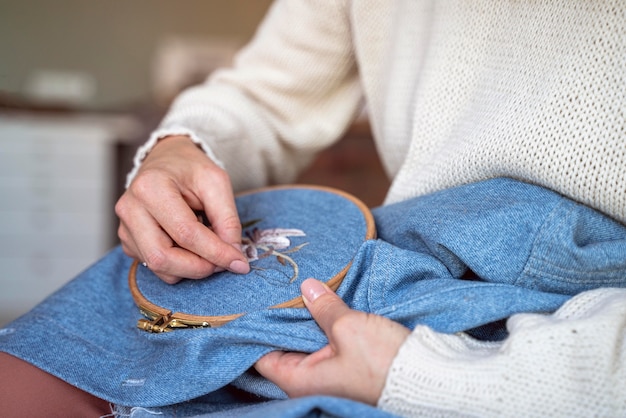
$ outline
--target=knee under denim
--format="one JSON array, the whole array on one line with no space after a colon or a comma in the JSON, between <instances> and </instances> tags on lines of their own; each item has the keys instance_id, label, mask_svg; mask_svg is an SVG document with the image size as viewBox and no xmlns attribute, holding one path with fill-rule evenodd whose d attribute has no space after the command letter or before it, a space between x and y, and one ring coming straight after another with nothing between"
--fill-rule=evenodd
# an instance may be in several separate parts
<instances>
[{"instance_id":1,"label":"knee under denim","mask_svg":"<svg viewBox=\"0 0 626 418\"><path fill-rule=\"evenodd\" d=\"M518 312L553 312L573 295L597 287L624 287L626 283L626 227L596 211L543 188L509 179L496 179L457 187L373 210L378 236L361 245L337 293L353 308L387 317L410 327L423 323L442 333L468 332L477 338L494 340L506 337L505 319ZM289 308L254 311L218 328L189 329L153 335L137 329L138 311L129 292L126 276L132 261L118 247L25 315L0 330L0 350L25 360L66 381L115 404L133 406L133 416L151 416L155 411L164 415L249 416L262 414L276 416L307 416L314 411L337 416L385 416L380 410L343 399L318 397L288 400L278 388L249 369L258 358L275 349L314 352L328 342L305 308Z\"/></svg>"}]
</instances>

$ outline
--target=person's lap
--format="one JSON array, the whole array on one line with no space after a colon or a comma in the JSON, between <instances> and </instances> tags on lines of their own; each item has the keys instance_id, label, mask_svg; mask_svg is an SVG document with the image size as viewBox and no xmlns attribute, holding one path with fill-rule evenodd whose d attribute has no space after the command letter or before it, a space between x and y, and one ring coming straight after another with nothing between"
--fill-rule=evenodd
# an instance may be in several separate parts
<instances>
[{"instance_id":1,"label":"person's lap","mask_svg":"<svg viewBox=\"0 0 626 418\"><path fill-rule=\"evenodd\" d=\"M535 187L503 180L473 185L375 210L380 235L384 242L368 246L380 258L354 263L367 277L357 277L360 272L349 272L347 284L354 289L338 289L354 301L368 299L368 307L382 314L386 312L385 303L395 305L389 315L411 316L410 321L421 321L441 332L457 332L455 328L446 328L449 317L459 320L460 315L437 313L446 304L445 297L457 291L459 300L466 300L466 288L484 297L476 298L474 309L496 315L500 306L490 306L490 294L493 300L508 297L523 309L531 305L527 300L535 294L544 297L551 310L574 294L593 287L626 285L620 272L626 271L623 260L606 264L609 251L624 251L626 228L599 214ZM81 312L76 305L76 296L57 295L56 305L64 304L51 315L59 317L77 312L84 316L88 310L102 312L128 305L129 313L119 309L121 328L115 355L125 354L123 339L137 337L140 345L146 343L146 358L150 356L153 339L130 329L135 309L123 283L117 276L123 276L130 263L117 249L102 260L75 284L86 304ZM109 408L106 403L12 356L2 354L0 361L12 373L20 373L25 377L9 389L16 406L38 398L27 383L34 379L39 382L60 385L47 409L56 408L58 401L73 408ZM106 336L94 334L90 356L103 367L123 367L123 361L113 362L99 357L110 354L105 349ZM406 278L415 278L416 260L430 260L435 280L407 283ZM72 358L53 358L44 360L50 364L63 363L59 373L70 373L73 380L89 370L72 370ZM54 330L46 337L36 334L32 341L39 341L40 347L29 347L30 352L45 350L46 338L54 339ZM50 310L44 310L37 319L40 333L52 325L43 318ZM103 376L90 384L110 388L124 383L108 382ZM412 291L414 305L400 306L408 291ZM76 341L77 328L73 334L63 331L67 341ZM126 394L142 388L128 386L118 393ZM11 385L11 375L4 375L0 384ZM269 348L247 354L250 361ZM79 328L86 318L79 318L69 326ZM271 327L257 326L264 330L264 338L271 334ZM435 283L445 274L446 287ZM403 265L406 277L393 270ZM470 323L459 323L456 328L468 329ZM428 302L438 307L431 312L426 309ZM17 327L37 327L23 321ZM423 290L431 292L431 300L426 300ZM259 316L256 320L275 319L268 316ZM190 376L173 376L184 381ZM419 252L419 257L412 257L411 252ZM37 358L46 358L40 351ZM130 400L126 405L138 404ZM593 241L593 246L582 245ZM457 302L451 301L451 310Z\"/></svg>"}]
</instances>

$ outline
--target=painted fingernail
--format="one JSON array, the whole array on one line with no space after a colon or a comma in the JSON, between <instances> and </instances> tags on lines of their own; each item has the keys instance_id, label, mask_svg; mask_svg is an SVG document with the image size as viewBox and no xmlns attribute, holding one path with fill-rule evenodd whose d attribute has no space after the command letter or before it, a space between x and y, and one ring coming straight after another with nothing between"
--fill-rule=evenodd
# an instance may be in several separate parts
<instances>
[{"instance_id":1,"label":"painted fingernail","mask_svg":"<svg viewBox=\"0 0 626 418\"><path fill-rule=\"evenodd\" d=\"M310 278L304 281L301 286L301 291L304 298L309 302L313 302L319 297L327 292L327 288L323 284L317 280Z\"/></svg>"},{"instance_id":2,"label":"painted fingernail","mask_svg":"<svg viewBox=\"0 0 626 418\"><path fill-rule=\"evenodd\" d=\"M240 260L234 260L229 266L229 270L234 273L241 274L247 274L249 271L249 265L244 262Z\"/></svg>"}]
</instances>

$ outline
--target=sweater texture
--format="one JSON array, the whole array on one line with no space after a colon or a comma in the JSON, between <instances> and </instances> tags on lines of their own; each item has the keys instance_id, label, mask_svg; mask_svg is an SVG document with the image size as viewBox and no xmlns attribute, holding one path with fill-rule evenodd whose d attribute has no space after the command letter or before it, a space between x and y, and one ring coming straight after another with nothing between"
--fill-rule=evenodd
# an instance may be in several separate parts
<instances>
[{"instance_id":1,"label":"sweater texture","mask_svg":"<svg viewBox=\"0 0 626 418\"><path fill-rule=\"evenodd\" d=\"M393 183L386 200L387 204L438 190L495 177L509 177L544 186L626 223L626 106L626 9L617 1L532 1L510 2L472 1L376 1L372 0L315 2L295 0L275 3L251 43L240 52L233 67L216 72L207 83L182 93L149 144L136 155L139 163L156 139L175 132L191 135L227 168L236 189L246 189L270 183L290 183L312 159L315 153L336 141L366 103L376 143L384 166Z\"/></svg>"},{"instance_id":2,"label":"sweater texture","mask_svg":"<svg viewBox=\"0 0 626 418\"><path fill-rule=\"evenodd\" d=\"M236 189L243 190L271 183L290 183L318 152L338 140L365 104L384 168L393 182L385 202L392 203L456 186L498 177L508 177L543 186L626 224L626 6L621 1L514 1L342 0L330 1L283 0L274 4L252 41L239 53L232 68L217 71L203 84L181 93L157 130L139 150L128 182L156 141L166 135L185 134L201 145L207 154L227 170ZM621 290L604 290L581 293L554 315L519 315L508 320L509 337L504 343L480 343L463 334L445 335L419 325L402 347L391 368L379 407L401 415L452 416L626 416L626 376L625 365L626 294Z\"/></svg>"}]
</instances>

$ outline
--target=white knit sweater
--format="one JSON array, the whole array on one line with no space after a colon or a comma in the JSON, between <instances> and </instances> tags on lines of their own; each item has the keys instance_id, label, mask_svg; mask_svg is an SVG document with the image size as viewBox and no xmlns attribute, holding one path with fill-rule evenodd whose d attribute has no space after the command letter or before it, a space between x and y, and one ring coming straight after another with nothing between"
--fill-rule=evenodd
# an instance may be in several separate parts
<instances>
[{"instance_id":1,"label":"white knit sweater","mask_svg":"<svg viewBox=\"0 0 626 418\"><path fill-rule=\"evenodd\" d=\"M381 408L403 416L426 416L449 417L469 416L496 417L626 417L626 289L599 289L581 294L572 299L553 315L521 314L512 317L506 322L510 335L504 343L484 343L473 340L463 334L453 335L438 334L426 327L417 327L402 347L390 370L379 404Z\"/></svg>"},{"instance_id":2,"label":"white knit sweater","mask_svg":"<svg viewBox=\"0 0 626 418\"><path fill-rule=\"evenodd\" d=\"M335 0L316 1L284 0L274 5L251 43L238 55L234 67L217 72L204 84L186 91L175 102L159 128L136 155L136 168L158 139L169 134L188 134L229 171L236 190L255 187L272 182L291 182L316 152L337 140L365 101L382 161L392 181L387 203L462 184L504 175L547 187L626 223L626 6L620 1L523 0L519 1ZM559 316L511 321L511 336L504 345L483 346L460 336L442 336L421 327L415 330L395 361L379 406L402 414L422 413L446 416L464 412L481 415L523 415L584 414L585 409L626 415L626 381L624 367L624 341L626 294L618 291L579 297L573 305L586 319L570 324L576 315L567 310ZM595 358L599 366L590 369L576 362ZM531 404L527 410L514 409L526 398ZM537 335L526 333L531 320Z\"/></svg>"}]
</instances>

